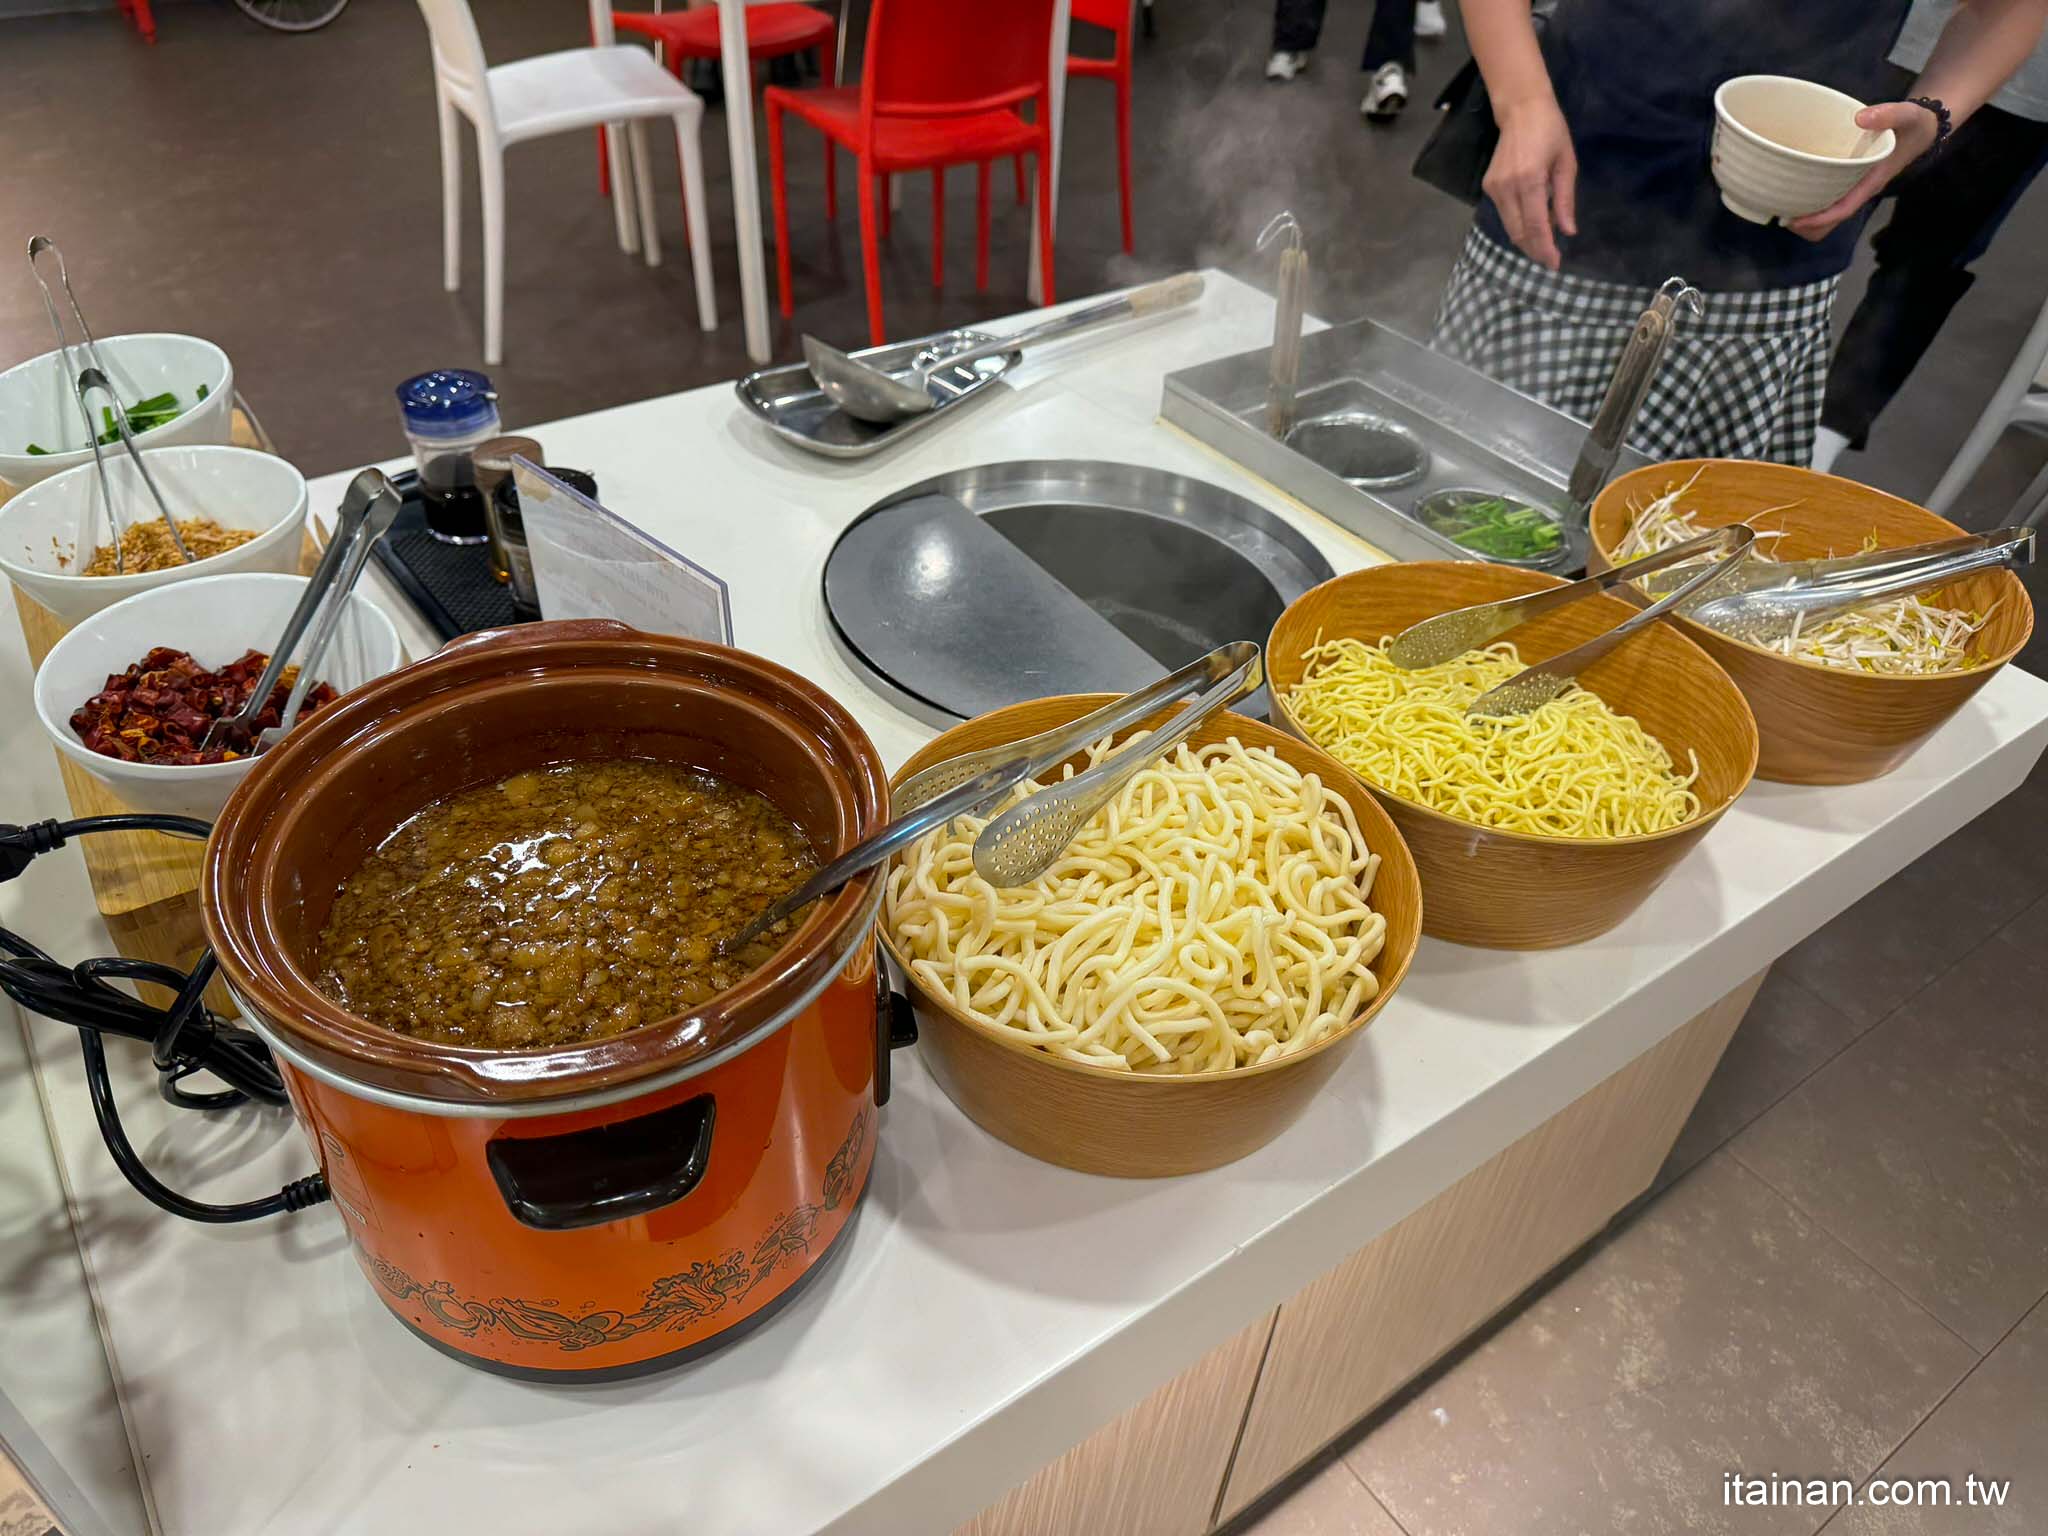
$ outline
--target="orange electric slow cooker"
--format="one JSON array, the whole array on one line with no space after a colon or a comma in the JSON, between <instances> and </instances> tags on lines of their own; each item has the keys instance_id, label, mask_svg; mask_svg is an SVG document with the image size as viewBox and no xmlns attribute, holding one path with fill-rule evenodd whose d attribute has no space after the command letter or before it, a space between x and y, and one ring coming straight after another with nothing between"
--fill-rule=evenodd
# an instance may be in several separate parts
<instances>
[{"instance_id":1,"label":"orange electric slow cooker","mask_svg":"<svg viewBox=\"0 0 2048 1536\"><path fill-rule=\"evenodd\" d=\"M844 709L795 673L743 652L594 621L565 621L473 635L322 710L260 760L217 821L201 890L207 934L245 1018L271 1047L364 1269L388 1308L430 1344L501 1373L545 1377L629 1373L667 1364L764 1318L832 1251L865 1189L887 1080L888 1019L872 931L881 888L864 876L822 901L769 964L695 1011L577 1047L503 1053L412 1039L354 1017L313 985L312 950L339 886L396 826L441 796L540 764L607 757L667 760L710 771L767 795L830 857L887 820L887 774L872 742Z\"/></svg>"}]
</instances>

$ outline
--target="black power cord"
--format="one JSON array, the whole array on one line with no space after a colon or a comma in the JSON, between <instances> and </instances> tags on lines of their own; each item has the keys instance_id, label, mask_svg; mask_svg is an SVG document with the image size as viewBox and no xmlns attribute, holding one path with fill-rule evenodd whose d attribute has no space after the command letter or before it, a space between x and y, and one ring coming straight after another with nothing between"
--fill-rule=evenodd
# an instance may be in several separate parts
<instances>
[{"instance_id":1,"label":"black power cord","mask_svg":"<svg viewBox=\"0 0 2048 1536\"><path fill-rule=\"evenodd\" d=\"M316 1173L261 1199L226 1205L196 1201L163 1185L143 1164L120 1123L103 1038L110 1034L149 1043L162 1097L180 1107L214 1111L252 1101L280 1107L288 1103L283 1080L260 1038L205 1008L202 997L217 968L209 949L188 973L167 965L121 957L90 959L68 968L10 929L0 928L0 990L24 1008L78 1029L91 1103L107 1150L132 1186L148 1200L174 1215L201 1222L234 1223L302 1209L330 1198L324 1179ZM0 826L0 883L20 875L37 856L61 847L73 836L116 830L151 830L204 840L211 830L208 822L179 816L139 813ZM154 1007L113 984L118 981L155 983L176 994L169 1007ZM181 1084L201 1072L227 1085L219 1091L193 1092Z\"/></svg>"}]
</instances>

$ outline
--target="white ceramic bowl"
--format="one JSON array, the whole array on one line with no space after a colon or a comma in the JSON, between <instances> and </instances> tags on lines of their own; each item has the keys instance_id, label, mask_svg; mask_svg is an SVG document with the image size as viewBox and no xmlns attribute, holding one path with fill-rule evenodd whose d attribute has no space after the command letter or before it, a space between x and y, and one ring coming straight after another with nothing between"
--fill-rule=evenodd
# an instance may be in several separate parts
<instances>
[{"instance_id":1,"label":"white ceramic bowl","mask_svg":"<svg viewBox=\"0 0 2048 1536\"><path fill-rule=\"evenodd\" d=\"M1848 191L1867 170L1893 153L1896 138L1890 130L1881 131L1868 149L1856 152L1865 132L1854 120L1866 104L1833 88L1790 77L1751 74L1726 81L1715 91L1711 168L1728 210L1757 224L1794 218L1822 210Z\"/></svg>"},{"instance_id":2,"label":"white ceramic bowl","mask_svg":"<svg viewBox=\"0 0 2048 1536\"><path fill-rule=\"evenodd\" d=\"M148 454L149 471L176 516L207 515L224 527L260 530L257 537L240 546L185 566L111 576L81 576L73 547L83 516L97 520L98 477L90 463L43 481L0 505L0 569L24 592L68 625L139 592L236 570L297 572L309 497L304 477L286 460L255 450L224 445L163 448ZM122 517L158 516L133 464L123 453L107 466ZM107 539L103 523L97 537Z\"/></svg>"},{"instance_id":3,"label":"white ceramic bowl","mask_svg":"<svg viewBox=\"0 0 2048 1536\"><path fill-rule=\"evenodd\" d=\"M193 579L137 594L88 617L53 647L35 676L34 697L38 721L60 752L135 809L210 818L217 815L254 760L183 766L131 763L90 752L68 725L71 714L105 686L108 676L123 672L157 645L187 651L209 669L229 664L251 649L268 652L307 584L302 576L244 572ZM357 591L352 595L328 652L314 672L342 693L396 669L403 660L398 634L391 620Z\"/></svg>"},{"instance_id":4,"label":"white ceramic bowl","mask_svg":"<svg viewBox=\"0 0 2048 1536\"><path fill-rule=\"evenodd\" d=\"M232 440L233 370L226 353L210 341L173 333L138 333L101 339L97 344L108 375L124 406L170 389L187 407L177 418L135 436L142 449L177 444L227 444ZM0 479L19 490L93 458L69 383L62 386L54 352L48 352L0 373ZM32 442L52 451L32 456L24 450ZM96 393L88 398L96 418L103 402ZM71 355L78 367L84 366L82 349L74 347ZM208 398L196 402L197 387L205 384Z\"/></svg>"}]
</instances>

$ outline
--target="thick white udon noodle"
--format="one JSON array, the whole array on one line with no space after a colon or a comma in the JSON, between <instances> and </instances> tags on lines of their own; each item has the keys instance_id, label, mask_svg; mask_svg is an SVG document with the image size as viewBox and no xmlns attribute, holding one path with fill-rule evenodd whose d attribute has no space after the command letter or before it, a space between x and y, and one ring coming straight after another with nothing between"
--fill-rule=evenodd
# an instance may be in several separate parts
<instances>
[{"instance_id":1,"label":"thick white udon noodle","mask_svg":"<svg viewBox=\"0 0 2048 1536\"><path fill-rule=\"evenodd\" d=\"M1198 750L1187 747L1135 776L1047 873L1031 886L999 891L974 872L971 845L985 822L966 818L923 838L902 857L887 881L885 916L920 980L978 1021L1062 1056L1115 1070L1184 1074L1252 1065L1303 1049L1350 1024L1379 992L1370 965L1382 948L1386 923L1367 903L1380 859L1367 848L1349 803L1266 749L1247 749L1234 738ZM1106 740L1089 749L1091 764L1111 750Z\"/></svg>"}]
</instances>

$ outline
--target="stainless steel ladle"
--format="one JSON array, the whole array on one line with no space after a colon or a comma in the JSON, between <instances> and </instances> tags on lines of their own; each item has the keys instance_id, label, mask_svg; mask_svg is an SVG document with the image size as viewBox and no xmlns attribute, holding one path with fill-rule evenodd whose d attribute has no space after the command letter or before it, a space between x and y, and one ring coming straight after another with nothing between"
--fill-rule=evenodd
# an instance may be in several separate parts
<instances>
[{"instance_id":1,"label":"stainless steel ladle","mask_svg":"<svg viewBox=\"0 0 2048 1536\"><path fill-rule=\"evenodd\" d=\"M930 411L935 405L929 382L934 371L962 366L987 357L1002 355L1117 321L1153 314L1193 302L1201 294L1205 282L1199 273L1183 273L961 351L932 356L917 363L906 377L885 373L807 334L801 339L806 364L824 394L849 415L883 425Z\"/></svg>"}]
</instances>

